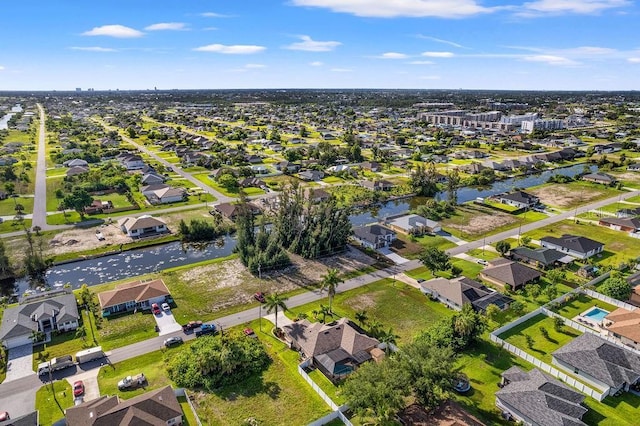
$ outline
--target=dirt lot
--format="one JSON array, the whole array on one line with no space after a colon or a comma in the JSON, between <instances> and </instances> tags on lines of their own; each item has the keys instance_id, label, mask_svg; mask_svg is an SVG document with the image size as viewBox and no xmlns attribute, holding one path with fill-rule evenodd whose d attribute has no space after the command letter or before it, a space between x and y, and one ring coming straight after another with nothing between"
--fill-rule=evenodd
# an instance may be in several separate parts
<instances>
[{"instance_id":1,"label":"dirt lot","mask_svg":"<svg viewBox=\"0 0 640 426\"><path fill-rule=\"evenodd\" d=\"M101 247L111 247L114 249L118 249L120 245L132 242L131 238L127 236L114 224L86 229L75 229L64 231L56 235L49 243L47 254L51 256L76 251L82 251L95 249ZM98 229L106 239L100 242L95 234Z\"/></svg>"},{"instance_id":2,"label":"dirt lot","mask_svg":"<svg viewBox=\"0 0 640 426\"><path fill-rule=\"evenodd\" d=\"M471 217L466 221L460 221L453 224L443 220L443 227L456 229L462 232L466 235L477 235L487 233L497 228L517 222L517 219L513 216L509 214L497 211L486 209L479 209L473 208L473 210L465 208L464 213L466 217Z\"/></svg>"},{"instance_id":3,"label":"dirt lot","mask_svg":"<svg viewBox=\"0 0 640 426\"><path fill-rule=\"evenodd\" d=\"M600 191L594 188L587 190L578 190L574 187L562 185L551 185L527 191L540 198L541 203L550 206L561 208L567 208L575 206L578 204L586 204L594 200L600 199L605 192L604 190Z\"/></svg>"}]
</instances>

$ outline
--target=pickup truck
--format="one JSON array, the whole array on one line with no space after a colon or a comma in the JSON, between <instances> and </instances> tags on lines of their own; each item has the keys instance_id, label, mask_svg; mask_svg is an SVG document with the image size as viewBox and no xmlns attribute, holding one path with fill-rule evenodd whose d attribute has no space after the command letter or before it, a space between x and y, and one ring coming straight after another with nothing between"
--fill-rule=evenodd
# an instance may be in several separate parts
<instances>
[{"instance_id":1,"label":"pickup truck","mask_svg":"<svg viewBox=\"0 0 640 426\"><path fill-rule=\"evenodd\" d=\"M135 376L128 376L118 382L118 390L135 389L143 385L147 382L145 375L141 373Z\"/></svg>"},{"instance_id":2,"label":"pickup truck","mask_svg":"<svg viewBox=\"0 0 640 426\"><path fill-rule=\"evenodd\" d=\"M71 355L64 356L53 358L49 362L40 363L38 366L38 374L41 375L47 374L51 372L67 368L74 365Z\"/></svg>"},{"instance_id":3,"label":"pickup truck","mask_svg":"<svg viewBox=\"0 0 640 426\"><path fill-rule=\"evenodd\" d=\"M202 324L200 327L195 330L195 334L197 338L198 337L205 335L214 334L217 332L216 326L212 324Z\"/></svg>"}]
</instances>

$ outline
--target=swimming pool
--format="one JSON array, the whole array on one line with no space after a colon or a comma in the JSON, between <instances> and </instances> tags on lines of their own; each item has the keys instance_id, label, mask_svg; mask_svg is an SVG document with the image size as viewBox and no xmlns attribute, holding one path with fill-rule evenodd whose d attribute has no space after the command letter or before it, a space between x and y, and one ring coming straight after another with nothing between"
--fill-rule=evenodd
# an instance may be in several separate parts
<instances>
[{"instance_id":1,"label":"swimming pool","mask_svg":"<svg viewBox=\"0 0 640 426\"><path fill-rule=\"evenodd\" d=\"M584 316L595 321L600 322L609 314L609 312L605 310L601 309L597 307L594 307L594 308L583 315Z\"/></svg>"}]
</instances>

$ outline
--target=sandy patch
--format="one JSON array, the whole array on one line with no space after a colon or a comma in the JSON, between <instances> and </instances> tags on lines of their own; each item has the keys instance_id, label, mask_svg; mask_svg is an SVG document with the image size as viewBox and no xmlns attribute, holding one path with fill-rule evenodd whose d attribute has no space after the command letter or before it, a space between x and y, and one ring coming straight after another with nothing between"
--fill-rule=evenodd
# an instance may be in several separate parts
<instances>
[{"instance_id":1,"label":"sandy patch","mask_svg":"<svg viewBox=\"0 0 640 426\"><path fill-rule=\"evenodd\" d=\"M517 222L517 220L512 216L498 212L491 214L486 214L476 215L471 218L468 224L465 225L461 224L453 224L447 225L447 227L459 230L466 234L473 235L486 233L500 227Z\"/></svg>"},{"instance_id":2,"label":"sandy patch","mask_svg":"<svg viewBox=\"0 0 640 426\"><path fill-rule=\"evenodd\" d=\"M71 252L90 250L102 247L110 247L114 250L118 249L120 245L132 242L131 238L126 236L114 223L110 225L104 225L87 229L74 229L61 232L56 235L49 243L49 247L46 254L50 256ZM97 229L101 232L105 239L103 241L99 241L96 236Z\"/></svg>"},{"instance_id":3,"label":"sandy patch","mask_svg":"<svg viewBox=\"0 0 640 426\"><path fill-rule=\"evenodd\" d=\"M349 304L353 309L357 311L366 310L372 308L376 306L376 295L374 292L369 294L362 294L350 299Z\"/></svg>"},{"instance_id":4,"label":"sandy patch","mask_svg":"<svg viewBox=\"0 0 640 426\"><path fill-rule=\"evenodd\" d=\"M599 199L604 192L596 190L581 191L571 187L572 186L558 185L551 185L529 191L534 195L538 196L543 204L555 207L564 208L575 206L576 203L585 204L592 200Z\"/></svg>"}]
</instances>

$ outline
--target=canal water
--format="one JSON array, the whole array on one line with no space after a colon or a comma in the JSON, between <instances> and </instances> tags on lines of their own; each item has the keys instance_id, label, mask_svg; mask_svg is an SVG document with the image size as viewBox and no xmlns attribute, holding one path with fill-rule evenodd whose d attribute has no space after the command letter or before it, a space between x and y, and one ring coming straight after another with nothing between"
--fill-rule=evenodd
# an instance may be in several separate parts
<instances>
[{"instance_id":1,"label":"canal water","mask_svg":"<svg viewBox=\"0 0 640 426\"><path fill-rule=\"evenodd\" d=\"M93 285L137 276L170 268L231 255L236 245L236 240L230 236L221 237L215 244L210 244L204 247L197 247L175 242L125 252L93 259L80 261L52 267L46 274L47 285L51 287L60 287L69 282L73 288L78 288L84 284ZM474 200L478 197L486 197L518 188L527 188L545 183L552 174L574 176L583 172L584 165L576 165L570 167L548 171L533 175L496 182L484 188L461 188L458 192L458 199L460 203ZM365 225L386 217L405 213L426 201L425 197L414 197L384 203L351 215L350 220L354 226ZM28 281L24 279L16 282L18 294L23 294L30 287ZM446 199L446 194L440 192L436 198ZM591 166L592 171L598 170L596 166Z\"/></svg>"}]
</instances>

